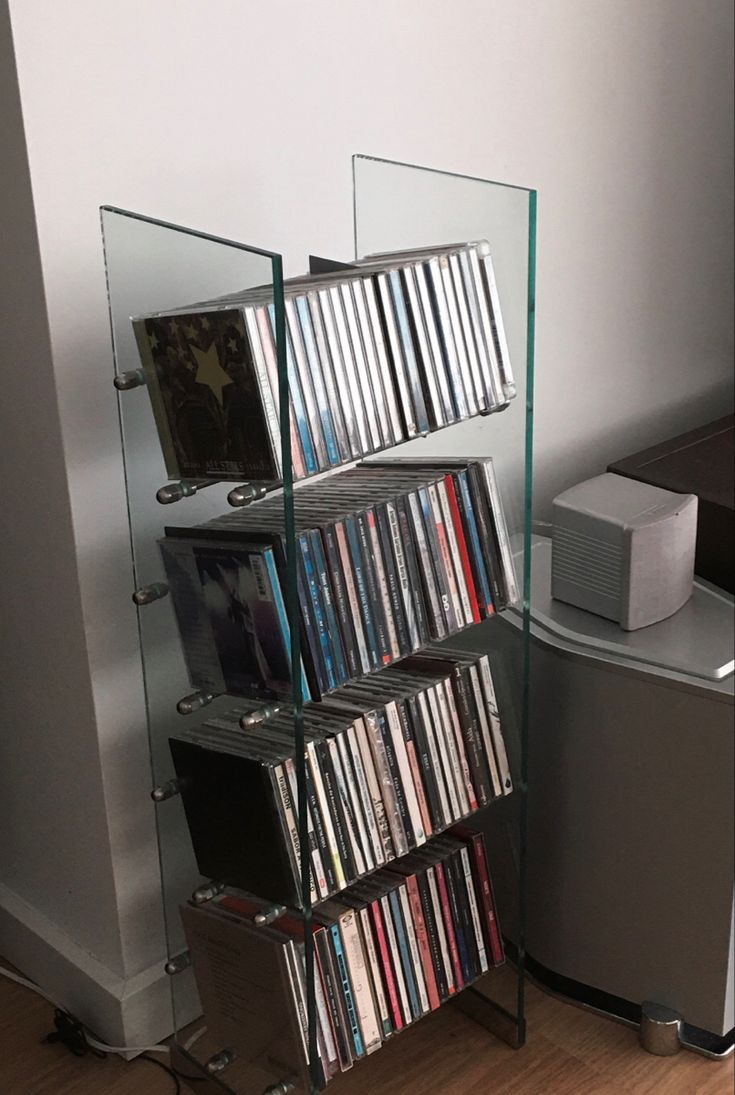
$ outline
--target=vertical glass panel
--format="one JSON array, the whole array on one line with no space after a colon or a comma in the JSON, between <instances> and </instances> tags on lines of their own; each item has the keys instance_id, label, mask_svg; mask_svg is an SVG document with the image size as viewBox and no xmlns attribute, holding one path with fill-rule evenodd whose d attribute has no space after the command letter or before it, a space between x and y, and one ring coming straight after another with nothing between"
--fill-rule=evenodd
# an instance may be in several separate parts
<instances>
[{"instance_id":1,"label":"vertical glass panel","mask_svg":"<svg viewBox=\"0 0 735 1095\"><path fill-rule=\"evenodd\" d=\"M269 803L275 787L263 784L262 747L254 742L263 712L281 710L282 753L295 760L291 776L294 798L304 796L301 696L293 694L289 664L300 663L298 612L294 575L294 537L288 384L284 338L281 260L277 255L105 206L101 212L133 558L131 593L136 592L145 697L155 795L169 962L184 969L170 976L176 1044L185 1072L217 1075L225 1090L256 1095L284 1080L297 1079L304 1090L311 1090L308 1057L315 1047L311 944L302 903L301 862L295 862L285 891L283 874L271 874L275 833ZM243 514L268 491L274 501L281 531L279 552L238 527ZM267 924L278 903L291 906L290 930L298 941L287 958L287 938ZM227 949L234 957L223 980L217 956ZM252 326L254 301L265 306L259 333ZM295 992L305 1001L300 1024L293 1003ZM222 899L240 900L229 920ZM308 849L305 821L294 839ZM224 532L198 527L213 520Z\"/></svg>"},{"instance_id":2,"label":"vertical glass panel","mask_svg":"<svg viewBox=\"0 0 735 1095\"><path fill-rule=\"evenodd\" d=\"M468 1012L519 1045L524 1040L523 954L523 903L525 860L527 693L529 668L530 530L532 474L532 421L536 192L529 189L358 155L353 159L356 260L378 253L484 240L489 244L516 391L505 410L485 416L479 415L409 443L394 454L399 458L492 457L510 536L521 596L516 605L464 632L453 641L470 650L488 652L494 680L499 714L512 771L514 792L487 806L470 822L483 831L507 953L514 958L514 966L492 971L462 996ZM497 1005L495 1016L489 1012L487 1002Z\"/></svg>"},{"instance_id":3,"label":"vertical glass panel","mask_svg":"<svg viewBox=\"0 0 735 1095\"><path fill-rule=\"evenodd\" d=\"M512 532L521 532L524 526L525 466L523 445L527 388L527 360L529 317L529 236L533 192L526 189L445 172L361 156L354 157L355 216L355 246L357 258L379 252L485 239L489 242L517 392L507 411L489 418L475 417L456 427L414 444L413 453L492 455L504 496L505 513Z\"/></svg>"}]
</instances>

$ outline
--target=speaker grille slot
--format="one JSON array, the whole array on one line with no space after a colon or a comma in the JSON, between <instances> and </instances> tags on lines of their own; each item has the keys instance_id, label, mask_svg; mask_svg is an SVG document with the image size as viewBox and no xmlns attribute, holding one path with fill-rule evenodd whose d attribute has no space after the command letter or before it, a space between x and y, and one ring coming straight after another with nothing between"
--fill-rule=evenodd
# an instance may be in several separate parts
<instances>
[{"instance_id":1,"label":"speaker grille slot","mask_svg":"<svg viewBox=\"0 0 735 1095\"><path fill-rule=\"evenodd\" d=\"M555 526L553 531L552 580L560 580L572 583L591 592L607 597L619 598L621 589L622 567L622 548L589 535L561 527Z\"/></svg>"}]
</instances>

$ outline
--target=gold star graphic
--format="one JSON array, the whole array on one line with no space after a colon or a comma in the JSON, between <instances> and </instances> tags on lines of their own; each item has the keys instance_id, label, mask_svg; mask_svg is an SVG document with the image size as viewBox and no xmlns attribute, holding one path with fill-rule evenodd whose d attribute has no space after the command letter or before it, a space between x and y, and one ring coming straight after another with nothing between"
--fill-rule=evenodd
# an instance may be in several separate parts
<instances>
[{"instance_id":1,"label":"gold star graphic","mask_svg":"<svg viewBox=\"0 0 735 1095\"><path fill-rule=\"evenodd\" d=\"M209 329L210 325L210 323L207 317L202 315L201 320L201 324L203 329Z\"/></svg>"},{"instance_id":2,"label":"gold star graphic","mask_svg":"<svg viewBox=\"0 0 735 1095\"><path fill-rule=\"evenodd\" d=\"M223 405L222 389L233 381L222 368L219 362L216 345L212 344L207 351L203 351L195 346L190 346L198 365L195 382L210 387L221 406Z\"/></svg>"}]
</instances>

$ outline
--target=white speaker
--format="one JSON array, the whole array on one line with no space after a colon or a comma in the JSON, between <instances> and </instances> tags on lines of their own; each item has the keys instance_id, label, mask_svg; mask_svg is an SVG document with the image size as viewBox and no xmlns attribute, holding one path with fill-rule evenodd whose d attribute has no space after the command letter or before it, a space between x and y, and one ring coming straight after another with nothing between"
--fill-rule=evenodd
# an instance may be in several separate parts
<instances>
[{"instance_id":1,"label":"white speaker","mask_svg":"<svg viewBox=\"0 0 735 1095\"><path fill-rule=\"evenodd\" d=\"M678 494L609 472L571 487L553 500L552 597L618 622L624 630L637 630L673 615L692 595L698 500L696 496Z\"/></svg>"}]
</instances>

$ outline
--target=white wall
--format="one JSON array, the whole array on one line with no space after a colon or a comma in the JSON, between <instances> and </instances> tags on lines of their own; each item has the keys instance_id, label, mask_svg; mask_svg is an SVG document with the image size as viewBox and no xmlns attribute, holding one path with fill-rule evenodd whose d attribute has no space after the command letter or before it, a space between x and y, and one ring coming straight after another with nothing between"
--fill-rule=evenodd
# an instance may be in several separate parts
<instances>
[{"instance_id":1,"label":"white wall","mask_svg":"<svg viewBox=\"0 0 735 1095\"><path fill-rule=\"evenodd\" d=\"M6 172L0 213L5 256L0 266L0 301L3 336L2 521L3 567L2 600L2 770L12 770L12 780L3 779L2 797L1 882L17 889L33 904L42 904L45 891L66 892L66 900L57 907L58 925L72 927L82 905L96 897L94 911L88 918L90 941L110 963L119 960L119 943L105 939L104 922L115 914L114 894L107 884L110 869L102 872L103 887L97 886L92 862L107 854L104 829L94 834L94 850L82 833L81 817L87 810L105 818L96 752L92 702L61 437L30 186L8 32L0 36L2 85L1 141ZM85 873L71 885L61 874L69 843ZM64 801L66 784L77 776L88 786L88 797L79 794L71 804ZM70 827L43 824L42 815L63 809ZM78 731L69 737L65 722L76 707ZM39 822L28 825L28 808L35 810Z\"/></svg>"},{"instance_id":2,"label":"white wall","mask_svg":"<svg viewBox=\"0 0 735 1095\"><path fill-rule=\"evenodd\" d=\"M12 742L0 792L0 830L13 826L13 840L0 869L8 886L127 978L156 962L162 941L155 910L156 868L134 616L129 600L130 566L97 209L104 201L283 251L296 269L309 251L347 256L351 237L351 153L365 152L538 187L540 210L537 351L537 495L541 509L559 488L604 468L606 461L727 412L731 388L732 9L729 0L339 0L299 3L282 0L122 0L114 5L85 0L10 0L53 360L53 377L30 340L44 336L38 279L14 316L16 347L4 369L24 367L36 385L5 401L4 415L23 427L11 436L11 468L38 476L42 450L50 463L45 522L22 489L8 494L10 574L33 593L15 602L9 649L0 653L8 678L4 733ZM53 790L44 810L28 791L29 755L51 774ZM98 849L101 863L91 877L116 905L115 917L82 896L91 876L83 856ZM75 597L69 517L59 463L59 421L64 449L81 600ZM69 862L60 846L69 827L82 850ZM39 851L47 837L56 853L53 870ZM28 208L16 231L33 243ZM36 544L35 576L27 574L29 542ZM65 572L55 583L50 565Z\"/></svg>"}]
</instances>

